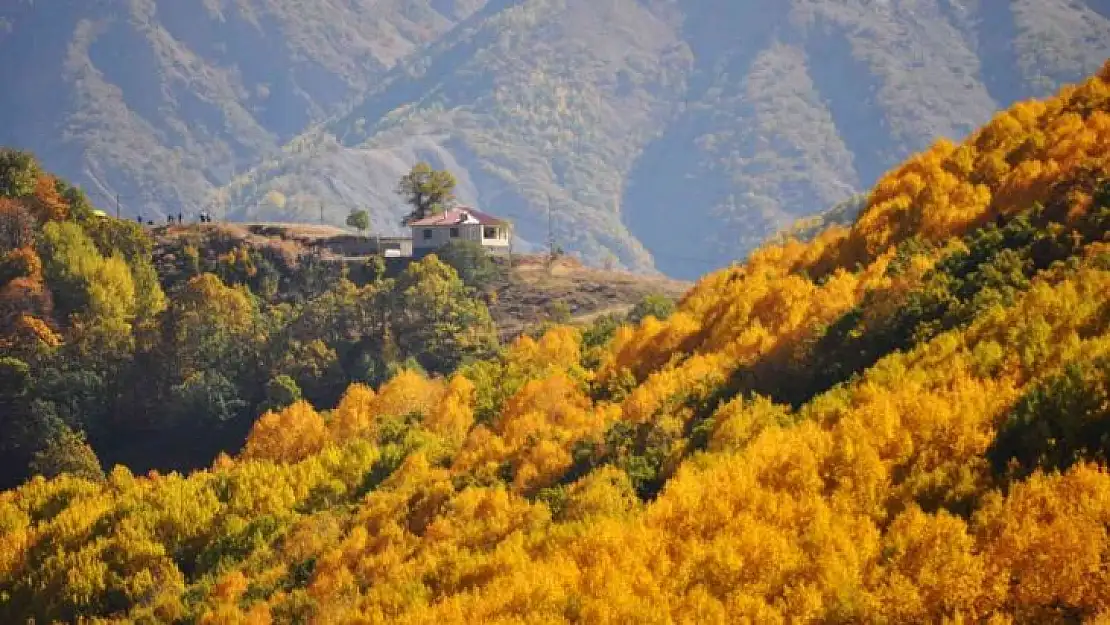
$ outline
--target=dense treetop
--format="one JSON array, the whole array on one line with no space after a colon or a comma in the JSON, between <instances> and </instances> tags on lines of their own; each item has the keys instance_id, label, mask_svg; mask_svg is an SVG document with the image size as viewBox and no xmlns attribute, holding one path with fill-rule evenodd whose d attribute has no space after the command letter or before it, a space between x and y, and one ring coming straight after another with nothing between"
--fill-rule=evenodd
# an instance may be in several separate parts
<instances>
[{"instance_id":1,"label":"dense treetop","mask_svg":"<svg viewBox=\"0 0 1110 625\"><path fill-rule=\"evenodd\" d=\"M114 622L270 623L465 622L1054 622L1110 619L1110 474L1106 473L1110 386L1110 67L1046 101L1020 103L958 145L943 141L883 176L852 225L763 247L744 264L704 277L675 308L646 300L630 324L603 317L587 330L558 326L497 351L485 341L483 309L464 297L466 285L438 259L413 264L400 277L366 283L305 281L291 301L264 306L245 259L228 258L230 281L202 272L168 288L163 298L138 297L143 262L104 244L96 229L30 209L38 200L16 199L18 224L32 214L35 248L13 247L4 253L23 306L5 335L18 350L0 362L0 392L49 435L32 460L58 478L37 477L0 496L0 621L106 618ZM201 433L264 407L240 450L229 445L204 471L139 474L120 465L101 473L80 432L119 427L168 418ZM176 363L150 394L123 382L134 361ZM43 384L70 388L73 405L45 405ZM307 326L325 327L335 335L306 341ZM329 373L354 371L352 363L369 363L363 378ZM113 410L127 400L138 402L126 420Z\"/></svg>"}]
</instances>

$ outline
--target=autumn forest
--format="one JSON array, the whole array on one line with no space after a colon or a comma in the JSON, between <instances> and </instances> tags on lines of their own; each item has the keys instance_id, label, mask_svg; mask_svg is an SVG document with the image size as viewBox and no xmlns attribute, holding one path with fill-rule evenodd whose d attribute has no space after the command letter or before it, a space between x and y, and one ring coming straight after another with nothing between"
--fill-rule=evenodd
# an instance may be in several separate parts
<instances>
[{"instance_id":1,"label":"autumn forest","mask_svg":"<svg viewBox=\"0 0 1110 625\"><path fill-rule=\"evenodd\" d=\"M0 622L198 623L965 623L1110 622L1110 110L1110 63L1099 74L1048 99L1017 103L961 143L942 140L881 177L852 226L767 244L742 263L704 277L677 303L577 326L549 323L502 345L483 298L480 260L430 257L395 273L372 263L354 269L258 249L186 241L155 264L149 234L137 224L98 216L84 196L21 152L0 152L0 478L9 489L0 494Z\"/></svg>"}]
</instances>

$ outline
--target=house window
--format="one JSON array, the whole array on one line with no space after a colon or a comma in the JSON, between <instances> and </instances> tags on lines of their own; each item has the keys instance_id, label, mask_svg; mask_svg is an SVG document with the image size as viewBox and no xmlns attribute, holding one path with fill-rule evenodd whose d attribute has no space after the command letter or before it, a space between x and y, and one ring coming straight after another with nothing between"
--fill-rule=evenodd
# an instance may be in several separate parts
<instances>
[{"instance_id":1,"label":"house window","mask_svg":"<svg viewBox=\"0 0 1110 625\"><path fill-rule=\"evenodd\" d=\"M498 233L496 227L484 227L483 237L487 239L494 239L498 238Z\"/></svg>"},{"instance_id":2,"label":"house window","mask_svg":"<svg viewBox=\"0 0 1110 625\"><path fill-rule=\"evenodd\" d=\"M423 232L423 240L427 240L431 239L433 235L433 231L430 229L424 229Z\"/></svg>"},{"instance_id":3,"label":"house window","mask_svg":"<svg viewBox=\"0 0 1110 625\"><path fill-rule=\"evenodd\" d=\"M453 238L458 238L459 234L459 229L457 228L451 228L450 231L450 237Z\"/></svg>"}]
</instances>

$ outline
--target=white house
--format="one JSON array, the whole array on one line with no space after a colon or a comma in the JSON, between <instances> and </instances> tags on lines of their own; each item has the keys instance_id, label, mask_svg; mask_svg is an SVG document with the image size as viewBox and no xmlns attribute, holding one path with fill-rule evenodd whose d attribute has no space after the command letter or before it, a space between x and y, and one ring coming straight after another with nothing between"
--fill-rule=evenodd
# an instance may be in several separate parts
<instances>
[{"instance_id":1,"label":"white house","mask_svg":"<svg viewBox=\"0 0 1110 625\"><path fill-rule=\"evenodd\" d=\"M453 241L471 241L479 243L493 253L507 252L510 246L511 224L507 221L468 207L457 207L436 215L408 222L412 232L412 252L414 257L421 257Z\"/></svg>"}]
</instances>

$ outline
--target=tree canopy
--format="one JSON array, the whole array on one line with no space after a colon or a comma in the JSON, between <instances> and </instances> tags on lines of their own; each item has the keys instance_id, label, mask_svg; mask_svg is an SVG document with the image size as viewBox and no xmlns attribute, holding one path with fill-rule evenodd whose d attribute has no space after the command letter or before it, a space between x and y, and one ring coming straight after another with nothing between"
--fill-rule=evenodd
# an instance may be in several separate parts
<instances>
[{"instance_id":1,"label":"tree canopy","mask_svg":"<svg viewBox=\"0 0 1110 625\"><path fill-rule=\"evenodd\" d=\"M370 222L369 213L365 210L353 210L348 216L346 220L346 225L355 228L361 232L367 230L370 226Z\"/></svg>"},{"instance_id":2,"label":"tree canopy","mask_svg":"<svg viewBox=\"0 0 1110 625\"><path fill-rule=\"evenodd\" d=\"M504 277L506 270L495 261L488 249L476 241L455 240L437 249L436 254L437 258L452 267L467 286L480 290L487 290Z\"/></svg>"},{"instance_id":3,"label":"tree canopy","mask_svg":"<svg viewBox=\"0 0 1110 625\"><path fill-rule=\"evenodd\" d=\"M1018 104L958 146L943 141L885 176L852 226L767 244L741 265L705 276L676 305L648 297L632 323L605 315L584 328L557 324L499 347L486 311L451 266L430 255L397 275L360 285L303 265L314 279L282 275L288 297L271 301L251 288L249 271L230 272L231 285L206 270L174 281L154 324L141 325L125 284L126 253L103 253L70 217L39 227L43 269L9 280L25 290L63 284L65 319L45 308L3 336L19 350L0 359L4 463L28 463L41 474L0 495L0 622L457 622L913 622L1105 622L1110 616L1110 410L1110 63L1101 74L1044 102ZM172 443L159 451L193 452L180 471L123 467L144 432L162 429ZM84 348L102 322L133 337L105 353Z\"/></svg>"},{"instance_id":4,"label":"tree canopy","mask_svg":"<svg viewBox=\"0 0 1110 625\"><path fill-rule=\"evenodd\" d=\"M412 209L404 219L404 223L441 213L450 208L455 199L454 190L457 183L455 177L448 171L433 169L431 165L425 162L418 162L399 182L397 192Z\"/></svg>"}]
</instances>

